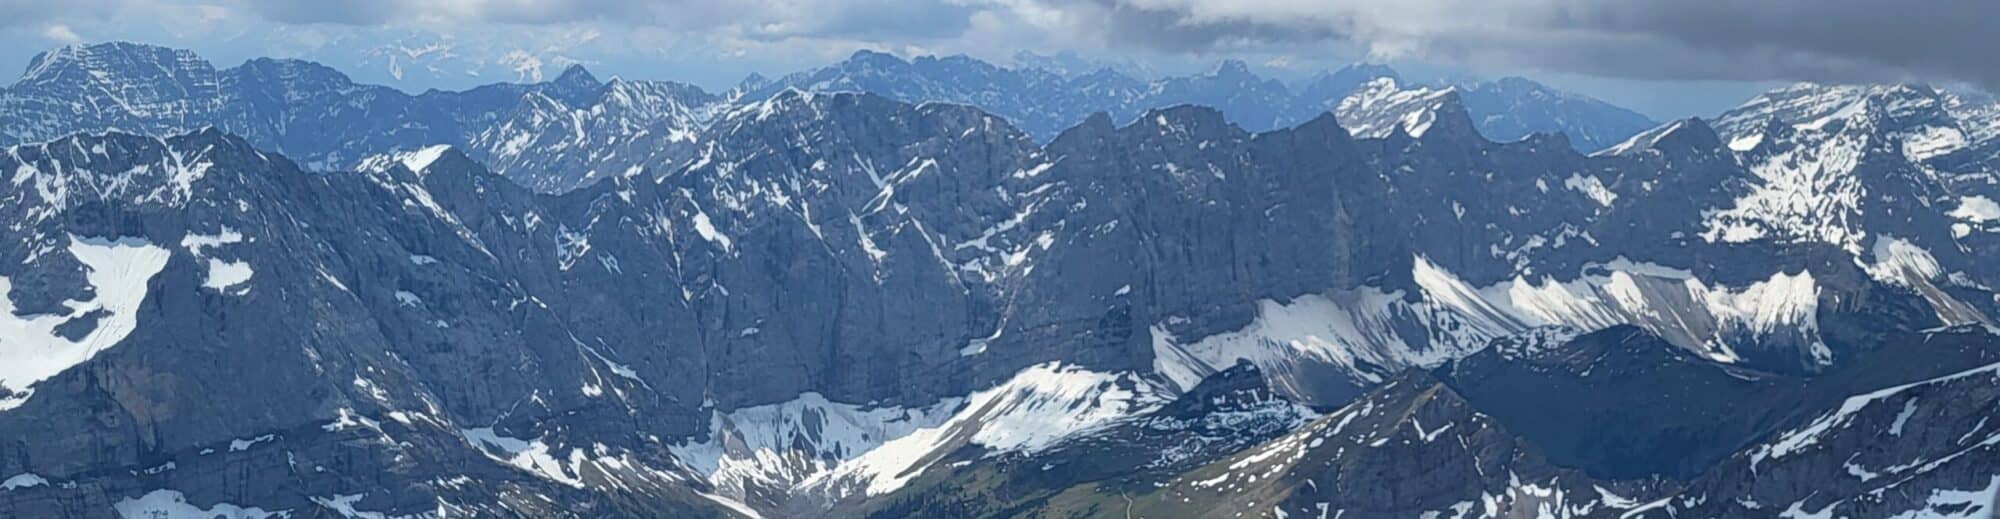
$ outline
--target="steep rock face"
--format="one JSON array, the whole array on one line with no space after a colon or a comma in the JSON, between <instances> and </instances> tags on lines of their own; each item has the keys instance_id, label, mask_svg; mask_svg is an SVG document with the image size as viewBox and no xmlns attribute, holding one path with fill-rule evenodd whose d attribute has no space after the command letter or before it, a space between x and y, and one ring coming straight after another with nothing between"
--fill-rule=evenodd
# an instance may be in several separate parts
<instances>
[{"instance_id":1,"label":"steep rock face","mask_svg":"<svg viewBox=\"0 0 2000 519\"><path fill-rule=\"evenodd\" d=\"M2000 434L1990 422L1996 407L1996 387L2000 387L2000 365L1988 364L1918 380L1861 392L1811 413L1803 419L1721 463L1679 495L1646 505L1645 517L1779 514L1785 515L1989 517L2000 504L1996 454Z\"/></svg>"},{"instance_id":2,"label":"steep rock face","mask_svg":"<svg viewBox=\"0 0 2000 519\"><path fill-rule=\"evenodd\" d=\"M721 105L718 99L692 86L677 83L612 80L601 84L580 67L573 67L553 83L573 92L528 93L517 106L470 138L467 146L493 169L530 188L541 192L565 192L581 188L610 176L638 176L646 170L672 170L695 151L699 133Z\"/></svg>"},{"instance_id":3,"label":"steep rock face","mask_svg":"<svg viewBox=\"0 0 2000 519\"><path fill-rule=\"evenodd\" d=\"M1168 404L1248 360L1275 396L1327 409L1344 405L1411 368L1430 369L1521 333L1634 325L1675 349L1576 346L1614 371L1679 364L1714 370L1672 374L1723 383L1713 372L1832 376L1875 362L1913 332L1951 324L1978 329L1994 303L1972 251L1950 252L1938 229L1888 228L1896 214L1936 222L1952 180L1884 145L1867 148L1865 166L1836 175L1891 196L1870 198L1857 219L1809 220L1871 239L1860 250L1807 233L1708 239L1710 217L1774 184L1755 164L1799 164L1733 148L1700 121L1678 121L1591 157L1557 136L1491 143L1455 101L1434 106L1421 133L1398 125L1379 138L1356 139L1330 114L1289 129L1250 133L1213 109L1186 106L1148 111L1122 126L1095 116L1044 144L1000 118L967 106L788 90L717 113L677 167L616 174L558 196L542 196L484 168L460 146L423 146L357 160L355 170L315 173L216 130L162 140L115 133L11 147L0 158L15 244L7 276L12 331L66 361L4 372L0 429L18 447L0 455L0 470L48 480L26 515L59 505L96 509L170 489L196 505L411 513L443 503L477 512L538 515L542 497L610 514L735 506L807 515L893 493L962 451L1032 459ZM1557 484L1536 455L1501 453L1533 476L1498 488L1478 469L1435 499L1383 502L1395 510L1447 510L1469 495L1541 504L1560 486L1570 506L1615 509L1571 471ZM549 83L417 96L460 103L472 127L530 96L542 107L618 106L617 89L578 70ZM1779 127L1763 145L1775 151L1895 132L1902 117L1877 109L1820 129ZM1430 419L1500 423L1520 417L1472 392L1423 413L1422 436L1436 432ZM523 117L557 142L641 144L655 134L618 124L565 135L552 118ZM281 465L291 478L234 491L194 475ZM1540 451L1577 465L1658 458L1563 443ZM254 63L273 84L322 81L326 72L294 63ZM1523 426L1494 445L1513 453L1560 435ZM368 454L348 461L323 460L352 447ZM1695 469L1663 463L1648 470L1683 475ZM304 387L298 392L243 391L241 387Z\"/></svg>"},{"instance_id":4,"label":"steep rock face","mask_svg":"<svg viewBox=\"0 0 2000 519\"><path fill-rule=\"evenodd\" d=\"M385 171L315 174L213 130L165 140L114 133L10 149L8 167L24 176L5 199L27 239L8 252L22 266L8 278L37 279L26 298L90 300L66 317L34 317L27 333L61 320L43 335L10 334L8 340L44 345L76 366L7 380L9 404L0 425L11 441L0 472L33 475L52 484L10 493L10 508L19 514L104 513L110 506L165 490L205 509L217 503L305 512L337 503L399 513L438 508L534 515L548 506L522 496L537 495L600 511L629 499L659 507L720 510L683 484L671 459L628 443L593 451L564 449L562 416L586 424L614 416L649 430L693 430L691 406L678 408L616 359L619 351L563 321L503 259L551 255L553 236L520 235L504 241L496 213L543 218L524 190L477 170L465 157L439 151L405 157ZM83 279L42 273L74 270L80 262ZM585 480L621 491L583 491ZM448 206L478 196L481 208ZM623 403L609 411L602 399Z\"/></svg>"},{"instance_id":5,"label":"steep rock face","mask_svg":"<svg viewBox=\"0 0 2000 519\"><path fill-rule=\"evenodd\" d=\"M1563 333L1537 334L1496 341L1493 347L1439 370L1440 377L1473 405L1524 438L1544 448L1552 462L1582 469L1596 478L1635 479L1657 476L1689 478L1732 454L1789 417L1804 384L1801 380L1736 368L1696 357L1638 328L1620 326L1578 336Z\"/></svg>"},{"instance_id":6,"label":"steep rock face","mask_svg":"<svg viewBox=\"0 0 2000 519\"><path fill-rule=\"evenodd\" d=\"M890 400L924 403L940 394L963 394L971 389L957 361L967 342L990 329L996 292L993 282L961 267L966 255L985 252L961 247L981 234L984 222L1001 221L1005 205L1022 192L1005 174L1023 169L1035 149L1031 141L994 117L953 105L910 106L869 95L821 95L793 92L724 115L716 124L715 138L689 168L662 180L667 204L693 222L680 253L681 275L694 294L725 310L713 331L718 343L743 345L722 350L731 357L717 360L718 376L737 377L760 399L781 399L812 387L841 402ZM988 381L1056 356L1046 354L1004 363L980 375ZM766 363L806 370L772 381Z\"/></svg>"},{"instance_id":7,"label":"steep rock face","mask_svg":"<svg viewBox=\"0 0 2000 519\"><path fill-rule=\"evenodd\" d=\"M1579 152L1588 152L1603 149L1657 123L1636 112L1585 96L1561 91L1521 77L1507 77L1460 87L1466 104L1482 133L1496 141L1511 141L1537 134L1562 133Z\"/></svg>"},{"instance_id":8,"label":"steep rock face","mask_svg":"<svg viewBox=\"0 0 2000 519\"><path fill-rule=\"evenodd\" d=\"M1231 517L1246 513L1269 517L1304 515L1408 516L1443 514L1459 517L1510 517L1534 513L1568 517L1613 516L1637 504L1619 495L1643 490L1643 486L1596 483L1584 475L1548 464L1536 449L1478 412L1443 383L1414 370L1383 385L1372 393L1293 432L1175 477L1171 482L1121 503L1110 499L1098 513L1116 514L1120 505L1138 516Z\"/></svg>"},{"instance_id":9,"label":"steep rock face","mask_svg":"<svg viewBox=\"0 0 2000 519\"><path fill-rule=\"evenodd\" d=\"M223 107L220 91L222 81L218 70L189 51L125 43L116 43L91 46L68 46L37 54L21 77L0 99L8 117L0 126L8 144L52 139L81 130L117 127L152 133L169 133L196 128L209 123L214 113Z\"/></svg>"},{"instance_id":10,"label":"steep rock face","mask_svg":"<svg viewBox=\"0 0 2000 519\"><path fill-rule=\"evenodd\" d=\"M1389 78L1400 82L1397 72L1385 65L1360 63L1343 67L1334 71L1321 73L1295 87L1300 102L1305 104L1314 114L1333 111L1341 101L1371 82L1381 78ZM1282 126L1292 126L1304 120L1288 121Z\"/></svg>"},{"instance_id":11,"label":"steep rock face","mask_svg":"<svg viewBox=\"0 0 2000 519\"><path fill-rule=\"evenodd\" d=\"M1022 331L1000 336L1011 344L1044 343L1048 333L1071 327L1096 328L1093 344L1130 351L1150 349L1160 334L1200 338L1248 325L1257 300L1298 297L1356 283L1348 258L1366 253L1365 238L1348 227L1350 194L1339 189L1341 178L1359 176L1356 150L1330 118L1294 130L1252 135L1225 122L1219 112L1189 107L1155 112L1124 128L1087 123L1055 140L1047 150L1054 163L1045 174L1069 215L1053 222L1055 228L1026 230L1049 238L1048 253L1026 277L1007 310L1010 326ZM1110 307L1099 322L1063 322L1082 309ZM1190 386L1193 378L1232 364L1234 359L1218 359L1214 364L1191 366L1193 377L1177 381ZM1081 287L1061 279L1080 275L1091 283Z\"/></svg>"}]
</instances>

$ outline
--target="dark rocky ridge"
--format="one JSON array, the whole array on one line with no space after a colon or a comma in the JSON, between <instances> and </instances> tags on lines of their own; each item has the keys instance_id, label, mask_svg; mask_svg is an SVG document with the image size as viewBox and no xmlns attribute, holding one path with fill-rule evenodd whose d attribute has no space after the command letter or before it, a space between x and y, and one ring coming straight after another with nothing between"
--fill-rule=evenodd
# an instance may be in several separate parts
<instances>
[{"instance_id":1,"label":"dark rocky ridge","mask_svg":"<svg viewBox=\"0 0 2000 519\"><path fill-rule=\"evenodd\" d=\"M1248 355L1275 395L1334 409L1413 368L1427 368L1538 324L1446 285L1487 288L1519 278L1598 283L1624 273L1640 288L1679 287L1650 309L1680 317L1720 309L1815 318L1675 330L1599 301L1604 317L1561 322L1587 328L1637 321L1681 351L1711 356L1710 339L1741 347L1741 368L1818 377L1868 363L1907 333L1948 324L1944 295L1980 313L1992 310L1979 265L1930 233L1897 231L1935 252L1934 267L1877 275L1884 256L1819 242L1703 240L1705 209L1731 203L1763 181L1693 124L1633 153L1585 157L1556 137L1495 144L1479 136L1464 110L1449 110L1424 134L1355 140L1329 115L1274 132L1246 132L1214 109L1186 106L1150 111L1124 127L1095 116L1043 145L998 117L962 105L906 104L871 95L789 92L721 114L688 165L652 175L617 176L559 196L536 195L447 147L365 161L358 171L313 173L219 130L159 139L110 132L9 149L0 166L22 180L0 191L20 242L4 250L13 303L44 314L93 295L83 259L64 250L79 239L143 239L166 253L160 272L147 278L133 334L75 366L28 385L19 407L0 412L0 474L35 474L54 483L9 496L26 516L89 507L171 486L204 508L220 503L310 512L324 499L385 487L360 501L363 510L408 513L447 503L502 515L546 515L536 496L576 505L577 515L724 506L696 494L716 490L669 446L705 440L714 416L816 394L836 403L912 408L971 394L1035 365L1056 362L1159 381L1164 334L1186 344L1262 327L1280 306L1367 292L1385 297L1312 315L1315 322L1349 322L1357 309L1387 309L1382 335L1338 336L1337 352L1386 351L1381 363ZM1422 419L1468 425L1510 415L1419 379L1379 393ZM1548 468L1525 427L1518 436L1479 437L1495 451L1445 451L1437 459L1472 454L1468 467L1518 466L1525 474L1582 473ZM310 464L287 483L238 489L198 474L266 467L303 456ZM1201 378L1230 380L1240 349L1218 348L1189 368L1201 377L1159 385L1199 393ZM1809 273L1805 297L1738 309L1749 287ZM254 274L216 289L216 263L247 262ZM1923 211L1924 198L1881 199L1881 216ZM1502 491L1477 469L1450 490ZM248 462L198 454L243 440ZM1454 506L1443 493L1382 510ZM1339 470L1361 473L1403 458L1362 458ZM361 452L338 464L313 459L321 453ZM78 315L75 334L111 317ZM1407 436L1400 421L1382 421L1373 430ZM1869 164L1906 169L1875 148ZM444 468L391 470L415 458ZM1564 475L1567 496L1594 494ZM1833 355L1818 363L1815 340Z\"/></svg>"}]
</instances>

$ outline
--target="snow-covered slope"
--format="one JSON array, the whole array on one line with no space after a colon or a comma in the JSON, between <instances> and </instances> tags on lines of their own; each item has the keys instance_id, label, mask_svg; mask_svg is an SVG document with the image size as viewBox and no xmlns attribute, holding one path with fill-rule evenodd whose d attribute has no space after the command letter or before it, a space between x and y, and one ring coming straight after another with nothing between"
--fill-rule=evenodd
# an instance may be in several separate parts
<instances>
[{"instance_id":1,"label":"snow-covered slope","mask_svg":"<svg viewBox=\"0 0 2000 519\"><path fill-rule=\"evenodd\" d=\"M1750 447L1678 496L1649 505L1654 516L1673 514L1722 515L1776 513L1788 516L1919 517L1989 517L2000 507L2000 475L1993 470L2000 457L2000 425L1990 420L2000 400L2000 365L1987 365L1938 377L1896 385L1849 397L1832 408L1808 415L1808 419Z\"/></svg>"},{"instance_id":2,"label":"snow-covered slope","mask_svg":"<svg viewBox=\"0 0 2000 519\"><path fill-rule=\"evenodd\" d=\"M1739 150L1700 121L1676 121L1603 155L1583 156L1562 136L1486 139L1457 87L1410 96L1412 111L1383 110L1384 136L1356 138L1341 115L1322 113L1294 126L1251 132L1227 110L1187 105L1089 117L1044 139L976 106L794 88L711 106L672 85L597 81L578 68L551 82L385 98L302 134L246 124L258 140L214 130L164 138L113 132L14 146L0 154L0 209L17 239L0 245L12 342L71 355L8 365L0 421L0 474L30 474L0 502L14 516L105 510L126 499L199 509L327 510L541 516L560 506L617 516L742 512L805 516L866 508L1000 465L1027 479L1083 450L1135 456L1089 439L1159 438L1185 448L1142 460L1143 479L1088 473L1056 484L1166 482L1197 466L1209 471L1173 484L1178 494L1310 512L1315 505L1396 514L1483 507L1625 510L1568 472L1536 469L1533 447L1485 422L1496 418L1414 376L1503 342L1617 328L1660 337L1661 350L1739 375L1818 376L1866 366L1924 329L1980 330L1994 310L1991 235L1975 174L1944 169L1908 145L1951 106L1889 96L1807 128L1784 124ZM256 62L234 70L269 101L297 98L302 118L367 91L300 63ZM1257 440L1222 442L1178 412L1206 384L1255 371L1255 406L1227 408ZM368 144L318 151L305 168L261 145L344 131L348 122ZM1231 65L1177 84L1190 97L1222 84L1244 87L1227 101L1263 104L1266 83ZM1431 454L1460 468L1450 486L1414 477L1369 489L1346 475L1405 470ZM498 156L516 168L565 170L566 193L540 194L479 163ZM1297 405L1349 410L1359 430L1324 421L1284 442L1240 452L1308 416ZM1451 491L1373 509L1364 497L1407 488ZM1279 487L1302 498L1285 503L1235 491ZM910 63L862 57L883 79ZM1358 412L1356 400L1401 406L1407 413ZM961 61L927 65L1004 75ZM1375 82L1383 100L1415 91ZM1247 481L1269 469L1299 476Z\"/></svg>"},{"instance_id":3,"label":"snow-covered slope","mask_svg":"<svg viewBox=\"0 0 2000 519\"><path fill-rule=\"evenodd\" d=\"M1346 128L1358 138L1382 138L1398 131L1411 136L1421 137L1436 120L1437 112L1459 102L1454 89L1421 87L1403 88L1392 78L1379 78L1363 85L1334 107L1333 111Z\"/></svg>"}]
</instances>

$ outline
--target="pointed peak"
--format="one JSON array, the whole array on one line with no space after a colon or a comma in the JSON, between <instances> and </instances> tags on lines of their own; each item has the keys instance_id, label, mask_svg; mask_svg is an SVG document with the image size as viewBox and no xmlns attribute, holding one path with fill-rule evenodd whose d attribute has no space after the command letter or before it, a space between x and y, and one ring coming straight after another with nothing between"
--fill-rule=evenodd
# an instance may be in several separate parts
<instances>
[{"instance_id":1,"label":"pointed peak","mask_svg":"<svg viewBox=\"0 0 2000 519\"><path fill-rule=\"evenodd\" d=\"M1403 125L1399 128L1410 133L1412 137L1428 140L1441 139L1471 139L1471 142L1485 142L1477 129L1473 118L1464 105L1459 92L1451 87L1438 91L1438 100L1429 110L1429 121L1425 123Z\"/></svg>"},{"instance_id":2,"label":"pointed peak","mask_svg":"<svg viewBox=\"0 0 2000 519\"><path fill-rule=\"evenodd\" d=\"M585 87L598 85L602 83L580 63L569 65L553 82L560 85Z\"/></svg>"},{"instance_id":3,"label":"pointed peak","mask_svg":"<svg viewBox=\"0 0 2000 519\"><path fill-rule=\"evenodd\" d=\"M1294 128L1294 132L1319 131L1336 131L1343 136L1352 136L1339 122L1337 114L1330 110L1320 112L1311 119Z\"/></svg>"},{"instance_id":4,"label":"pointed peak","mask_svg":"<svg viewBox=\"0 0 2000 519\"><path fill-rule=\"evenodd\" d=\"M1099 111L1091 114L1078 124L1060 132L1048 143L1047 150L1064 150L1085 147L1092 143L1101 141L1116 132L1117 128L1111 116L1105 112Z\"/></svg>"},{"instance_id":5,"label":"pointed peak","mask_svg":"<svg viewBox=\"0 0 2000 519\"><path fill-rule=\"evenodd\" d=\"M1115 128L1114 123L1108 113L1101 111L1091 113L1082 123L1080 123L1075 128L1088 128L1109 130Z\"/></svg>"},{"instance_id":6,"label":"pointed peak","mask_svg":"<svg viewBox=\"0 0 2000 519\"><path fill-rule=\"evenodd\" d=\"M1254 75L1250 70L1246 62L1239 59L1227 59L1220 62L1212 75L1219 77L1245 77Z\"/></svg>"},{"instance_id":7,"label":"pointed peak","mask_svg":"<svg viewBox=\"0 0 2000 519\"><path fill-rule=\"evenodd\" d=\"M1677 121L1674 130L1657 141L1654 146L1665 149L1686 149L1707 150L1714 149L1722 145L1720 137L1714 128L1704 119L1697 117L1691 117Z\"/></svg>"},{"instance_id":8,"label":"pointed peak","mask_svg":"<svg viewBox=\"0 0 2000 519\"><path fill-rule=\"evenodd\" d=\"M1676 151L1707 151L1719 149L1723 146L1720 136L1707 122L1699 118L1688 118L1670 122L1637 134L1624 141L1591 154L1593 156L1619 156L1651 151L1671 152Z\"/></svg>"},{"instance_id":9,"label":"pointed peak","mask_svg":"<svg viewBox=\"0 0 2000 519\"><path fill-rule=\"evenodd\" d=\"M738 82L737 90L745 92L760 90L772 84L772 80L766 76L756 72L752 72Z\"/></svg>"},{"instance_id":10,"label":"pointed peak","mask_svg":"<svg viewBox=\"0 0 2000 519\"><path fill-rule=\"evenodd\" d=\"M436 165L461 160L471 160L453 146L444 144L439 144L415 149L394 152L368 157L359 162L356 169L366 173L379 174L388 174L399 168L421 178Z\"/></svg>"},{"instance_id":11,"label":"pointed peak","mask_svg":"<svg viewBox=\"0 0 2000 519\"><path fill-rule=\"evenodd\" d=\"M1443 134L1477 136L1471 116L1465 108L1457 90L1451 87L1441 88L1424 87L1400 88L1395 78L1381 77L1366 82L1336 104L1335 111L1356 138L1380 138L1394 135L1423 138L1443 130Z\"/></svg>"}]
</instances>

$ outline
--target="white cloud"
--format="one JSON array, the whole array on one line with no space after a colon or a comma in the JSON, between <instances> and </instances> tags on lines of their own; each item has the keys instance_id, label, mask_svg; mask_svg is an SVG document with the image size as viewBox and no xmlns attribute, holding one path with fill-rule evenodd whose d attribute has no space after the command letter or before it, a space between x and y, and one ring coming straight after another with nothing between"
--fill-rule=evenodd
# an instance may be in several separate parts
<instances>
[{"instance_id":1,"label":"white cloud","mask_svg":"<svg viewBox=\"0 0 2000 519\"><path fill-rule=\"evenodd\" d=\"M69 26L61 24L51 24L44 28L42 32L43 37L61 44L74 44L83 42L83 38L73 31Z\"/></svg>"}]
</instances>

